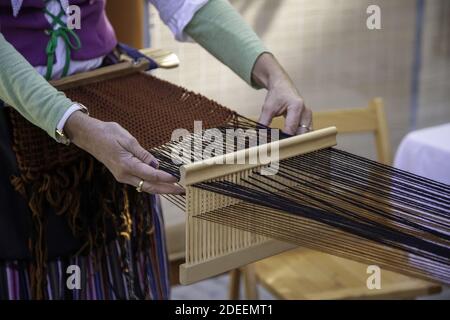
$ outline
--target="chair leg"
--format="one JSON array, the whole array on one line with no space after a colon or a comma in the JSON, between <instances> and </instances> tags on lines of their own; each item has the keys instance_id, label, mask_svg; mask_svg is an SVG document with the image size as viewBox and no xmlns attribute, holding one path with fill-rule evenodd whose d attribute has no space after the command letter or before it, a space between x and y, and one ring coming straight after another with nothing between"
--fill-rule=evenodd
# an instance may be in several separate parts
<instances>
[{"instance_id":1,"label":"chair leg","mask_svg":"<svg viewBox=\"0 0 450 320\"><path fill-rule=\"evenodd\" d=\"M230 280L229 295L229 299L232 300L239 300L240 298L240 288L241 270L239 269L235 269L231 271L230 272Z\"/></svg>"},{"instance_id":2,"label":"chair leg","mask_svg":"<svg viewBox=\"0 0 450 320\"><path fill-rule=\"evenodd\" d=\"M245 293L246 297L244 297L248 300L258 300L259 298L257 287L257 278L255 268L253 264L250 264L243 268L243 272L245 288Z\"/></svg>"}]
</instances>

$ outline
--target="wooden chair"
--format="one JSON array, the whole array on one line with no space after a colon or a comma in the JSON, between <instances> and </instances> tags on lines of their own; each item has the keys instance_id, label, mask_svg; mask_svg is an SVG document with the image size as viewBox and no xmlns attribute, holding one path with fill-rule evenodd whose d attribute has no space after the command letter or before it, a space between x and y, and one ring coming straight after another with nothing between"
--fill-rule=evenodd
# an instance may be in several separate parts
<instances>
[{"instance_id":1,"label":"wooden chair","mask_svg":"<svg viewBox=\"0 0 450 320\"><path fill-rule=\"evenodd\" d=\"M140 48L144 47L144 38L145 32L144 28L145 24L144 20L146 16L144 11L145 9L144 1L134 1L112 0L108 0L106 3L106 12L109 20L114 28L117 37L119 41L127 44L136 48Z\"/></svg>"},{"instance_id":2,"label":"wooden chair","mask_svg":"<svg viewBox=\"0 0 450 320\"><path fill-rule=\"evenodd\" d=\"M241 275L245 280L245 295L247 299L257 299L257 281L276 297L280 299L405 299L438 293L442 290L439 285L385 270L381 270L381 289L368 290L366 283L368 277L367 270L367 265L304 248L298 248L264 260L231 272L230 293L230 299L238 299ZM331 126L336 126L339 133L347 133L370 132L374 134L379 162L391 164L391 155L387 123L382 99L377 98L370 101L368 107L357 109L346 109L314 113L313 120L315 129ZM284 118L277 118L272 123L272 127L283 128Z\"/></svg>"}]
</instances>

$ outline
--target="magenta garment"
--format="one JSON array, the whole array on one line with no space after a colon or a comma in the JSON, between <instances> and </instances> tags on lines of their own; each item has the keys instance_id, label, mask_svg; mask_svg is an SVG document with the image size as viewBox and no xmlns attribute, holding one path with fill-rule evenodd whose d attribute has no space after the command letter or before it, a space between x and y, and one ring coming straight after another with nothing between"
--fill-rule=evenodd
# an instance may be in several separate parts
<instances>
[{"instance_id":1,"label":"magenta garment","mask_svg":"<svg viewBox=\"0 0 450 320\"><path fill-rule=\"evenodd\" d=\"M0 32L4 35L5 39L13 45L33 66L46 65L47 62L46 47L50 37L44 31L52 28L45 17L43 10L45 6L44 0L24 0L20 11L16 18L13 14L10 0L0 0ZM80 39L82 45L81 49L72 51L71 60L87 60L103 56L111 52L117 43L116 37L113 29L105 14L105 0L71 0L69 5L78 5L81 9L81 29L74 30Z\"/></svg>"}]
</instances>

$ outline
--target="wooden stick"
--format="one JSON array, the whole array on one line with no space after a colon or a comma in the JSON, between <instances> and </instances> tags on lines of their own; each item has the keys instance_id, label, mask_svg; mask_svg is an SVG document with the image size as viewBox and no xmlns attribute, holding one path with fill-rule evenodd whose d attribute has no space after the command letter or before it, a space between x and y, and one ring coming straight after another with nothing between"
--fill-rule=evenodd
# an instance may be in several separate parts
<instances>
[{"instance_id":1,"label":"wooden stick","mask_svg":"<svg viewBox=\"0 0 450 320\"><path fill-rule=\"evenodd\" d=\"M139 50L142 53L147 56L151 58L158 64L159 68L168 69L170 69L178 67L180 63L180 61L177 55L171 51L170 50L160 49L153 49L148 48Z\"/></svg>"},{"instance_id":2,"label":"wooden stick","mask_svg":"<svg viewBox=\"0 0 450 320\"><path fill-rule=\"evenodd\" d=\"M263 148L267 148L268 151L274 150L277 144L279 152L279 161L284 159L329 147L336 145L336 137L337 131L335 127L331 127L304 134L258 146L245 149L215 157L205 160L185 165L180 168L180 184L184 187L201 182L231 174L242 171L261 166L260 160L258 156L258 163L251 164L249 160L252 155L258 155ZM234 159L245 159L245 164L238 164L226 165L234 162Z\"/></svg>"},{"instance_id":3,"label":"wooden stick","mask_svg":"<svg viewBox=\"0 0 450 320\"><path fill-rule=\"evenodd\" d=\"M149 61L142 59L137 62L126 61L117 64L70 76L58 80L50 81L53 86L60 90L63 90L88 84L94 83L119 77L138 72L143 71L147 69L149 65Z\"/></svg>"}]
</instances>

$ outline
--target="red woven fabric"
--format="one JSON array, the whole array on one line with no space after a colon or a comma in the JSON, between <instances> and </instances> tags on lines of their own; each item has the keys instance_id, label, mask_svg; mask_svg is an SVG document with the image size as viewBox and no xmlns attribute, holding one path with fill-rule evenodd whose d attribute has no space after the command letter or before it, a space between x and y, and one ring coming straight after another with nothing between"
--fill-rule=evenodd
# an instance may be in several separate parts
<instances>
[{"instance_id":1,"label":"red woven fabric","mask_svg":"<svg viewBox=\"0 0 450 320\"><path fill-rule=\"evenodd\" d=\"M101 120L117 122L126 129L148 150L170 141L173 129L182 128L192 131L195 120L202 120L204 129L220 126L230 122L236 114L232 111L205 97L147 74L141 73L131 75L81 86L66 90L66 95L74 101L80 102L88 107L92 116ZM29 123L17 113L13 111L10 116L13 125L14 147L17 157L20 170L31 173L48 172L58 166L74 161L84 153L75 146L67 147L57 143L43 131Z\"/></svg>"}]
</instances>

